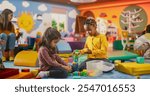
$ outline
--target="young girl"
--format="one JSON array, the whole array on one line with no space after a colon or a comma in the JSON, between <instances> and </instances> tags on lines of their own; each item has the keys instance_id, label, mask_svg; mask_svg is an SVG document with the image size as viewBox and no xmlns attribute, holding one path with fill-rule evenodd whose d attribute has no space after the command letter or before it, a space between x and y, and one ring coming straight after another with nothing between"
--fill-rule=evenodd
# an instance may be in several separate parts
<instances>
[{"instance_id":1,"label":"young girl","mask_svg":"<svg viewBox=\"0 0 150 96\"><path fill-rule=\"evenodd\" d=\"M84 53L88 54L88 59L79 65L79 70L82 71L84 69L86 69L86 62L92 60L99 60L103 59L104 61L106 60L107 62L107 53L108 43L105 35L101 34L98 33L96 29L97 29L97 25L95 20L93 18L89 17L85 22L85 23L84 27L86 31L87 31L89 35L86 40L84 48L81 50L80 51L81 54L86 54Z\"/></svg>"},{"instance_id":2,"label":"young girl","mask_svg":"<svg viewBox=\"0 0 150 96\"><path fill-rule=\"evenodd\" d=\"M38 54L39 62L41 68L41 72L43 72L43 75L42 73L38 73L40 74L38 75L43 77L45 75L49 77L56 78L66 78L68 74L68 71L71 71L71 67L69 66L56 54L55 49L57 43L60 39L61 37L60 33L56 30L50 27L51 28L48 28L44 34L43 33L42 39L39 45L39 50Z\"/></svg>"}]
</instances>

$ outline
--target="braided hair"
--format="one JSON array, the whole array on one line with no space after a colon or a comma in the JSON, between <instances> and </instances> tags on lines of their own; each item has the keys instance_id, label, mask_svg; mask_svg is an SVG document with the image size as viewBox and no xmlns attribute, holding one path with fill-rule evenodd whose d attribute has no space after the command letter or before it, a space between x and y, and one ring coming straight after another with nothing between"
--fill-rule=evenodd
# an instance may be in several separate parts
<instances>
[{"instance_id":1,"label":"braided hair","mask_svg":"<svg viewBox=\"0 0 150 96\"><path fill-rule=\"evenodd\" d=\"M90 25L97 26L97 24L93 17L88 17L85 22L84 25L89 26Z\"/></svg>"}]
</instances>

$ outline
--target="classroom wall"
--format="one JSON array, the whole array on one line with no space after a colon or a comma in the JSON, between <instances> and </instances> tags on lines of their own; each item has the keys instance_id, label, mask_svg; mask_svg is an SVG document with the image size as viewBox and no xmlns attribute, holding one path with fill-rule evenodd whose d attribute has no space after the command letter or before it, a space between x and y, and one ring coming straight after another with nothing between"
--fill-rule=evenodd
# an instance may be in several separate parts
<instances>
[{"instance_id":1,"label":"classroom wall","mask_svg":"<svg viewBox=\"0 0 150 96\"><path fill-rule=\"evenodd\" d=\"M0 12L1 12L6 8L10 9L14 11L14 16L13 20L12 20L15 26L15 28L18 28L18 19L20 15L21 17L22 13L24 13L24 17L20 18L25 20L27 20L22 22L27 23L28 29L20 28L20 31L23 32L24 38L28 36L35 37L36 37L37 32L45 31L45 30L51 23L51 18L50 14L53 12L59 13L64 12L66 13L67 19L67 29L64 31L68 32L72 32L73 30L73 23L75 22L75 18L79 11L77 11L75 7L62 5L53 4L37 2L32 1L18 0L0 0ZM25 21L31 21L31 23L29 24ZM25 16L25 14L29 16L31 16L31 17L29 17ZM31 19L26 19L29 18ZM31 24L32 22L32 25L30 25ZM32 16L32 19L31 18Z\"/></svg>"},{"instance_id":2,"label":"classroom wall","mask_svg":"<svg viewBox=\"0 0 150 96\"><path fill-rule=\"evenodd\" d=\"M102 13L106 13L107 15L107 17L103 17L104 19L111 20L118 28L119 32L121 32L121 30L119 22L119 18L121 13L124 9L130 5L136 5L142 7L145 11L147 15L148 19L147 24L150 24L150 1L148 0L117 0L114 2L109 2L103 3L91 4L83 6L79 6L78 9L81 13L79 14L82 15L87 11L91 11L94 14L95 18L98 18L101 12ZM113 14L114 15L118 16L116 18L112 18Z\"/></svg>"}]
</instances>

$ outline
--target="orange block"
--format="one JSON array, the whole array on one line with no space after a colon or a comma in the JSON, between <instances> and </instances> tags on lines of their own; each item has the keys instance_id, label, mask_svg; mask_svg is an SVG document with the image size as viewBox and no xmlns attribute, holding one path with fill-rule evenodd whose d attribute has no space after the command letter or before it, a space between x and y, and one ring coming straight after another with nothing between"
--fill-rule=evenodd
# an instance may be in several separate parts
<instances>
[{"instance_id":1,"label":"orange block","mask_svg":"<svg viewBox=\"0 0 150 96\"><path fill-rule=\"evenodd\" d=\"M20 72L19 74L6 78L9 79L26 79L33 78L34 77L32 73L30 72Z\"/></svg>"}]
</instances>

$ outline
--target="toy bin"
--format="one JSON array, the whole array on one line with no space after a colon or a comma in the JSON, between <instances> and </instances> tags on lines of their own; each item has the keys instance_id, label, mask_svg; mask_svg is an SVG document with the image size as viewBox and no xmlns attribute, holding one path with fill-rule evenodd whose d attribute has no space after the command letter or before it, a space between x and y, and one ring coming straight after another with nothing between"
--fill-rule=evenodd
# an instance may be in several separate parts
<instances>
[{"instance_id":1,"label":"toy bin","mask_svg":"<svg viewBox=\"0 0 150 96\"><path fill-rule=\"evenodd\" d=\"M97 76L102 75L103 71L102 68L103 70L103 61L97 60L94 60L86 62L86 67L87 71L94 71L96 77Z\"/></svg>"}]
</instances>

